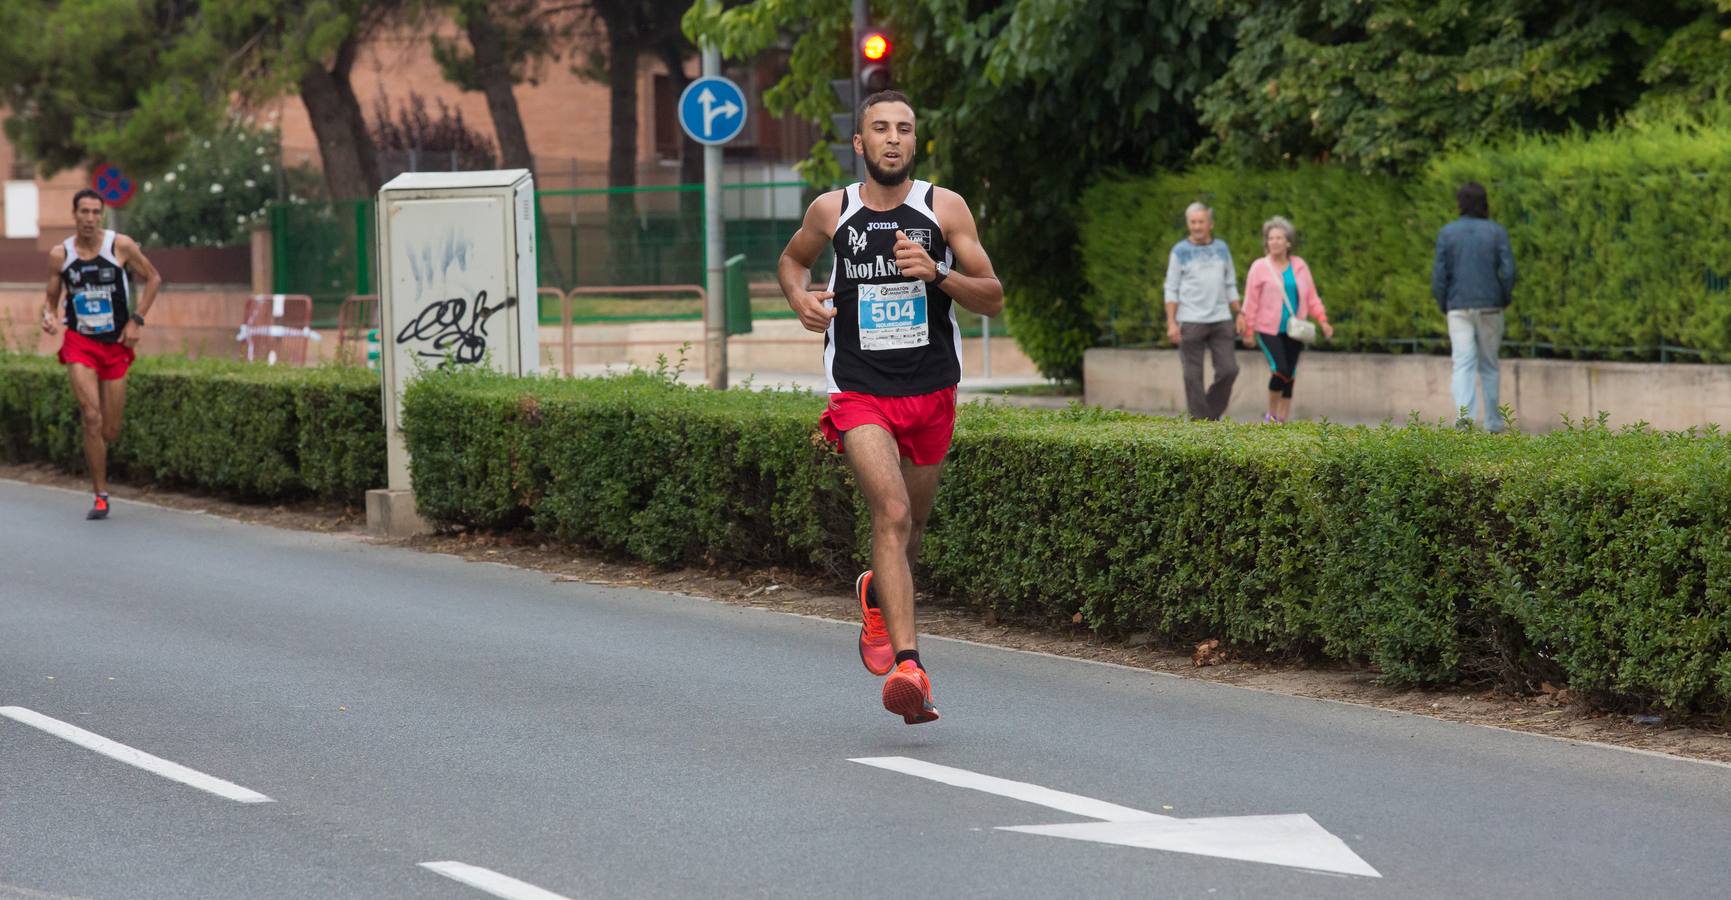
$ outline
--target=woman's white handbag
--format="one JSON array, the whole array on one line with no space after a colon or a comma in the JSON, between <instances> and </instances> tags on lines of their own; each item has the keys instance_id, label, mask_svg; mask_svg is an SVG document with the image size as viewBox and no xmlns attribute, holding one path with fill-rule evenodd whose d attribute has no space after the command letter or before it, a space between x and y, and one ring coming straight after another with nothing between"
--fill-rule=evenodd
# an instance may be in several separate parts
<instances>
[{"instance_id":1,"label":"woman's white handbag","mask_svg":"<svg viewBox=\"0 0 1731 900\"><path fill-rule=\"evenodd\" d=\"M1289 317L1286 326L1286 333L1290 338L1306 344L1313 343L1317 336L1317 328L1314 322L1300 318L1282 289L1284 305L1289 313Z\"/></svg>"}]
</instances>

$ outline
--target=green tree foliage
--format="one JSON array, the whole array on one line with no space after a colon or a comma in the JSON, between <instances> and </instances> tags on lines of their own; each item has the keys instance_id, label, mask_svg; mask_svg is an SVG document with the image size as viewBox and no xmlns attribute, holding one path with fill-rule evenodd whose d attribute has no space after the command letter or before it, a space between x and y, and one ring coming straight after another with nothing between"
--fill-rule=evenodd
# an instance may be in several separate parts
<instances>
[{"instance_id":1,"label":"green tree foliage","mask_svg":"<svg viewBox=\"0 0 1731 900\"><path fill-rule=\"evenodd\" d=\"M165 0L8 0L0 5L0 102L7 110L6 135L47 174L89 163L111 162L136 176L158 173L173 162L191 135L209 131L223 112L219 97L207 80L196 77L203 51L189 45L196 5Z\"/></svg>"},{"instance_id":2,"label":"green tree foliage","mask_svg":"<svg viewBox=\"0 0 1731 900\"><path fill-rule=\"evenodd\" d=\"M1223 26L1198 6L1137 0L1064 3L1051 0L879 0L873 15L896 39L893 61L896 84L910 93L920 114L925 172L968 197L981 224L983 238L1006 288L1010 326L1018 340L1049 376L1077 377L1083 350L1095 340L1084 306L1073 205L1080 191L1101 172L1115 167L1142 169L1181 160L1200 136L1193 105L1200 92L1224 69L1228 44ZM795 33L789 75L764 97L771 109L826 121L835 104L828 81L849 76L851 54L847 5L817 0L758 0L720 12L699 4L687 14L687 31L696 39L714 39L729 58L745 58L776 44L784 33ZM835 172L820 145L807 175Z\"/></svg>"},{"instance_id":3,"label":"green tree foliage","mask_svg":"<svg viewBox=\"0 0 1731 900\"><path fill-rule=\"evenodd\" d=\"M1517 133L1609 124L1641 99L1648 79L1690 78L1726 67L1722 56L1709 67L1695 58L1716 0L1407 0L1295 0L1278 4L1256 0L1201 0L1234 25L1237 47L1226 75L1203 92L1200 112L1213 137L1202 149L1230 161L1270 164L1299 159L1333 159L1359 167L1414 171L1431 155L1449 146ZM1650 62L1668 45L1667 62Z\"/></svg>"},{"instance_id":4,"label":"green tree foliage","mask_svg":"<svg viewBox=\"0 0 1731 900\"><path fill-rule=\"evenodd\" d=\"M369 197L381 183L380 169L350 78L361 44L378 30L398 20L409 0L205 0L190 45L198 49L203 78L213 79L249 100L291 92L298 94L306 109L319 147L326 186L333 199Z\"/></svg>"},{"instance_id":5,"label":"green tree foliage","mask_svg":"<svg viewBox=\"0 0 1731 900\"><path fill-rule=\"evenodd\" d=\"M1679 0L1678 6L1698 11L1698 17L1692 22L1671 32L1645 66L1641 78L1652 87L1645 99L1645 106L1658 106L1669 112L1689 109L1706 101L1731 99L1731 0Z\"/></svg>"},{"instance_id":6,"label":"green tree foliage","mask_svg":"<svg viewBox=\"0 0 1731 900\"><path fill-rule=\"evenodd\" d=\"M140 178L163 172L180 158L188 143L215 130L235 97L248 102L295 91L306 103L321 149L328 188L338 196L364 195L377 185L378 175L361 112L347 80L361 39L399 14L406 0L209 0L197 3L180 0L8 0L0 5L0 84L6 84L7 134L49 173L90 162L111 161Z\"/></svg>"},{"instance_id":7,"label":"green tree foliage","mask_svg":"<svg viewBox=\"0 0 1731 900\"><path fill-rule=\"evenodd\" d=\"M1519 273L1505 346L1510 351L1569 357L1636 360L1677 359L1731 360L1731 237L1720 224L1731 217L1731 130L1680 119L1600 132L1531 137L1437 155L1420 176L1400 177L1323 164L1252 170L1211 164L1183 172L1101 180L1084 195L1081 246L1094 324L1116 344L1159 341L1165 249L1183 236L1182 209L1199 198L1216 209L1218 234L1231 244L1240 278L1260 252L1260 224L1275 213L1292 219L1300 232L1297 252L1308 261L1337 330L1335 348L1391 350L1445 346L1445 323L1428 291L1436 230L1456 215L1454 192L1464 180L1487 184L1493 217L1508 227Z\"/></svg>"},{"instance_id":8,"label":"green tree foliage","mask_svg":"<svg viewBox=\"0 0 1731 900\"><path fill-rule=\"evenodd\" d=\"M576 21L568 7L551 6L539 0L448 0L443 5L463 31L464 41L452 40L436 34L430 35L434 56L447 80L464 90L482 93L487 100L505 167L533 169L533 158L513 88L525 82L535 83L544 60L556 58L570 38Z\"/></svg>"},{"instance_id":9,"label":"green tree foliage","mask_svg":"<svg viewBox=\"0 0 1731 900\"><path fill-rule=\"evenodd\" d=\"M231 246L246 243L251 227L264 217L268 202L295 197L315 196L319 176L305 167L282 171L280 135L273 129L256 129L237 122L214 135L191 142L186 153L162 174L145 180L126 209L126 229L147 247Z\"/></svg>"}]
</instances>

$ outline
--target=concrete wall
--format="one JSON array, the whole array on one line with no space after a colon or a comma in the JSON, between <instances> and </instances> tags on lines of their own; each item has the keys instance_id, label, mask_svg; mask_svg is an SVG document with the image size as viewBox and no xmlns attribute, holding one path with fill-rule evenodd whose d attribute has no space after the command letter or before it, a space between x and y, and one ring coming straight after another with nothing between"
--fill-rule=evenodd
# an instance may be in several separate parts
<instances>
[{"instance_id":1,"label":"concrete wall","mask_svg":"<svg viewBox=\"0 0 1731 900\"><path fill-rule=\"evenodd\" d=\"M1506 359L1501 363L1501 403L1513 407L1520 429L1531 432L1559 429L1563 414L1582 419L1606 411L1613 426L1645 421L1659 429L1680 430L1712 423L1731 429L1731 366ZM1389 419L1404 421L1416 410L1426 421L1455 418L1450 392L1451 362L1443 356L1308 352L1300 358L1292 415L1299 419L1373 423ZM1085 402L1110 408L1172 414L1186 409L1178 351L1097 348L1087 351L1084 364ZM1227 416L1238 421L1258 421L1266 410L1268 365L1259 351L1240 350L1237 355L1240 371Z\"/></svg>"},{"instance_id":2,"label":"concrete wall","mask_svg":"<svg viewBox=\"0 0 1731 900\"><path fill-rule=\"evenodd\" d=\"M235 338L249 291L245 285L172 285L160 293L140 340L140 353L184 352L194 356L234 356ZM0 283L0 337L11 347L52 354L59 349L60 338L45 335L38 325L44 294L44 284Z\"/></svg>"},{"instance_id":3,"label":"concrete wall","mask_svg":"<svg viewBox=\"0 0 1731 900\"><path fill-rule=\"evenodd\" d=\"M686 354L687 368L701 371L704 366L704 333L700 320L582 326L574 329L573 368L580 369L602 365L654 367L657 354L665 354L671 362L677 359L681 342L692 342ZM806 331L796 319L757 321L751 333L729 339L728 364L731 373L760 372L822 374L823 336ZM1012 377L1039 378L1038 369L1009 336L996 334L991 338L991 373L994 378ZM980 337L963 339L964 375L975 378L984 375L984 353ZM542 359L546 365L557 365L562 359L560 329L556 326L543 326L540 333Z\"/></svg>"},{"instance_id":4,"label":"concrete wall","mask_svg":"<svg viewBox=\"0 0 1731 900\"><path fill-rule=\"evenodd\" d=\"M241 358L245 348L236 338L251 291L244 285L174 285L165 288L159 295L140 339L138 350L141 354L181 353L193 357ZM0 346L48 355L58 351L62 338L45 335L38 326L44 286L0 282ZM320 331L322 340L307 343L307 363L318 363L335 357L337 346L335 330Z\"/></svg>"},{"instance_id":5,"label":"concrete wall","mask_svg":"<svg viewBox=\"0 0 1731 900\"><path fill-rule=\"evenodd\" d=\"M244 285L172 285L161 292L140 342L140 353L186 353L191 356L239 358L242 347L235 339L251 291ZM660 353L676 362L682 342L692 343L685 360L689 370L704 370L704 328L700 321L668 321L574 327L572 365L579 372L602 366L653 368ZM741 378L752 372L822 374L822 336L805 331L795 319L758 321L751 333L729 339L729 369ZM43 334L37 324L43 296L41 284L0 283L0 345L50 355L58 350L60 339ZM996 378L1040 378L1036 367L1010 337L998 333L991 340L991 375ZM548 371L560 371L563 362L562 331L557 325L542 325L538 335L541 362ZM984 375L984 357L981 338L963 339L964 374L973 378ZM322 340L308 346L307 360L310 364L337 358L338 336L334 329L320 331ZM364 334L352 337L347 360L357 363L364 359Z\"/></svg>"}]
</instances>

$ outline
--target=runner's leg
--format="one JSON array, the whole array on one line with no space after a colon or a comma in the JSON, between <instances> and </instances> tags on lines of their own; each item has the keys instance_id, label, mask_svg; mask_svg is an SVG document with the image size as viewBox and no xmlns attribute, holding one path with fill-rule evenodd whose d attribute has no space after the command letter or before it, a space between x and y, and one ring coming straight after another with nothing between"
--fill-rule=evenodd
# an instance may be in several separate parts
<instances>
[{"instance_id":1,"label":"runner's leg","mask_svg":"<svg viewBox=\"0 0 1731 900\"><path fill-rule=\"evenodd\" d=\"M911 526L907 552L910 570L917 562L923 541L923 535L936 494L943 463L920 467L904 457L901 461L901 470L910 501Z\"/></svg>"},{"instance_id":2,"label":"runner's leg","mask_svg":"<svg viewBox=\"0 0 1731 900\"><path fill-rule=\"evenodd\" d=\"M913 528L913 512L907 483L903 476L897 442L889 432L879 425L861 425L844 433L845 458L852 469L870 510L872 521L872 588L883 616L892 646L897 652L916 649L913 615L913 582L909 563Z\"/></svg>"},{"instance_id":3,"label":"runner's leg","mask_svg":"<svg viewBox=\"0 0 1731 900\"><path fill-rule=\"evenodd\" d=\"M99 381L99 390L102 412L103 437L106 444L111 444L117 440L122 425L126 395L126 382L123 378L106 381Z\"/></svg>"},{"instance_id":4,"label":"runner's leg","mask_svg":"<svg viewBox=\"0 0 1731 900\"><path fill-rule=\"evenodd\" d=\"M92 478L94 490L97 494L105 494L108 490L106 474L106 453L101 392L96 371L85 365L74 363L67 366L69 378L74 393L80 407L83 435L83 447L88 469Z\"/></svg>"}]
</instances>

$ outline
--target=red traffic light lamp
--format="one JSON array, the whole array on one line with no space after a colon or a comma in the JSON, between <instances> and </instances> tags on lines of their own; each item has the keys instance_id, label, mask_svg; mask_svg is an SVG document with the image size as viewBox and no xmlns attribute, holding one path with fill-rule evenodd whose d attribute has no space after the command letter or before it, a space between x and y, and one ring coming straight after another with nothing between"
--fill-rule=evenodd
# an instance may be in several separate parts
<instances>
[{"instance_id":1,"label":"red traffic light lamp","mask_svg":"<svg viewBox=\"0 0 1731 900\"><path fill-rule=\"evenodd\" d=\"M865 32L859 43L859 84L862 98L873 93L889 89L891 85L890 59L893 47L892 43L886 34L880 30L872 29Z\"/></svg>"},{"instance_id":2,"label":"red traffic light lamp","mask_svg":"<svg viewBox=\"0 0 1731 900\"><path fill-rule=\"evenodd\" d=\"M884 60L889 54L892 48L890 41L883 33L874 31L866 35L861 42L861 52L864 59L873 62Z\"/></svg>"}]
</instances>

